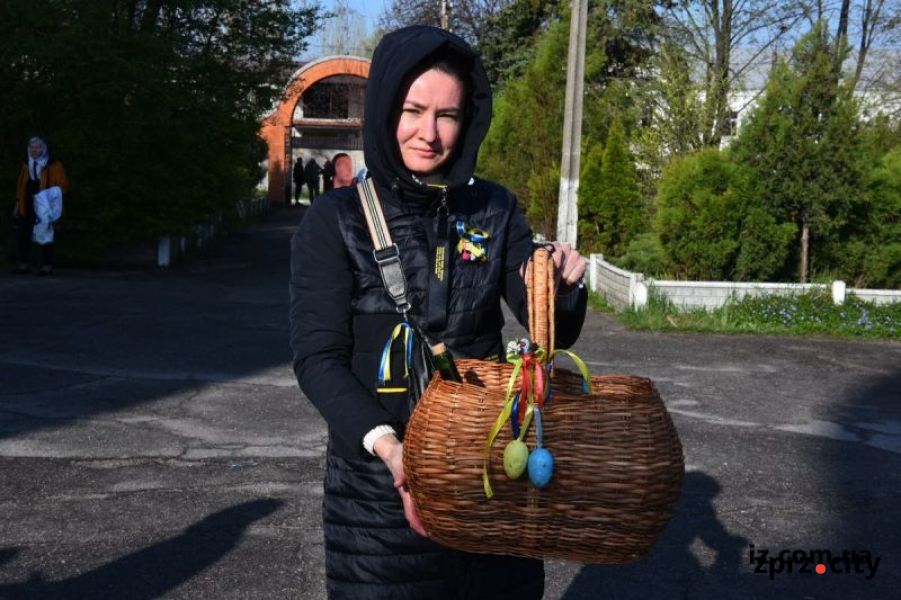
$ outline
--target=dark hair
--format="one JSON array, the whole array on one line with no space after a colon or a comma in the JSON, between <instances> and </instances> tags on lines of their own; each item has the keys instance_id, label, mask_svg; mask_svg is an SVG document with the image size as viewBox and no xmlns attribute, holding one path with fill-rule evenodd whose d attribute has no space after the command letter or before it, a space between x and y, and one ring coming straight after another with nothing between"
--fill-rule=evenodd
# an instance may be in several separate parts
<instances>
[{"instance_id":1,"label":"dark hair","mask_svg":"<svg viewBox=\"0 0 901 600\"><path fill-rule=\"evenodd\" d=\"M434 69L454 77L463 87L464 106L468 103L467 101L471 87L470 80L472 68L472 61L458 54L434 54L423 61L415 71L416 77L429 70Z\"/></svg>"}]
</instances>

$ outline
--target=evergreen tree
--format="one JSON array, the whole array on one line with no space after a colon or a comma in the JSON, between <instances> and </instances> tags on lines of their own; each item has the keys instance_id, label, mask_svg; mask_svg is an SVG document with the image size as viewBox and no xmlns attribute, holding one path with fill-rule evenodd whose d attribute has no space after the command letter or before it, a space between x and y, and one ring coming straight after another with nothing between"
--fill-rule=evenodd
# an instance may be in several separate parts
<instances>
[{"instance_id":1,"label":"evergreen tree","mask_svg":"<svg viewBox=\"0 0 901 600\"><path fill-rule=\"evenodd\" d=\"M602 252L615 256L622 255L631 240L638 234L643 232L646 219L646 210L639 189L635 165L630 153L628 142L619 119L614 117L605 146L600 172L600 179L596 203L597 211L593 216L597 233L597 244Z\"/></svg>"},{"instance_id":2,"label":"evergreen tree","mask_svg":"<svg viewBox=\"0 0 901 600\"><path fill-rule=\"evenodd\" d=\"M731 148L734 159L754 169L757 192L775 221L795 223L798 231L794 256L798 261L796 269L787 264L782 271L786 275L795 272L801 281L807 281L811 267L823 271L830 268L829 249L846 237L863 205L863 172L856 158L859 151L856 107L850 87L835 79L833 52L824 25L820 24L798 42L790 63L780 63L774 68L760 104L751 115Z\"/></svg>"},{"instance_id":3,"label":"evergreen tree","mask_svg":"<svg viewBox=\"0 0 901 600\"><path fill-rule=\"evenodd\" d=\"M560 183L553 184L553 177L559 177L569 26L569 10L565 7L551 21L536 47L534 59L525 68L522 76L508 79L495 104L494 122L480 154L479 173L503 183L516 192L535 230L553 240L556 234L557 198ZM600 140L606 138L613 114L633 114L630 107L620 110L621 105L629 105L633 100L632 88L645 74L645 65L651 55L654 16L653 3L643 0L624 2L604 0L590 3L586 46L583 136Z\"/></svg>"},{"instance_id":4,"label":"evergreen tree","mask_svg":"<svg viewBox=\"0 0 901 600\"><path fill-rule=\"evenodd\" d=\"M793 224L777 223L767 211L755 204L751 169L733 162L722 151L708 148L693 154L673 158L667 166L660 181L655 227L666 257L666 268L680 277L698 280L766 280L783 265L795 229Z\"/></svg>"},{"instance_id":5,"label":"evergreen tree","mask_svg":"<svg viewBox=\"0 0 901 600\"><path fill-rule=\"evenodd\" d=\"M686 155L702 148L704 144L701 127L703 108L700 92L700 86L691 80L691 64L684 50L668 40L663 40L659 54L655 56L652 63L655 75L651 82L641 90L641 116L642 126L637 138L638 157L649 169L653 179L658 179L669 157Z\"/></svg>"},{"instance_id":6,"label":"evergreen tree","mask_svg":"<svg viewBox=\"0 0 901 600\"><path fill-rule=\"evenodd\" d=\"M580 169L580 183L578 193L579 222L578 227L578 243L580 250L583 254L606 252L601 240L602 209L601 202L603 182L602 170L604 149L601 144L588 140L586 145L589 150L582 155Z\"/></svg>"},{"instance_id":7,"label":"evergreen tree","mask_svg":"<svg viewBox=\"0 0 901 600\"><path fill-rule=\"evenodd\" d=\"M534 61L528 65L522 77L508 81L503 91L497 98L493 123L480 153L479 162L480 174L503 183L515 192L525 208L531 224L536 231L553 240L556 234L557 200L559 184L560 149L562 142L563 109L566 71L561 66L565 61L568 38L568 24L564 19L553 23L538 45Z\"/></svg>"}]
</instances>

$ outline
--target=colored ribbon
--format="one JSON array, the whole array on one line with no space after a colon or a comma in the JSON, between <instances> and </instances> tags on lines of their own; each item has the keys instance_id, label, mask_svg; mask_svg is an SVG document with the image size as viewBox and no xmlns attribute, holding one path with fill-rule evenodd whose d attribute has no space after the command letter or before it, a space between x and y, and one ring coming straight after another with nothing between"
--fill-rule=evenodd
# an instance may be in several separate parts
<instances>
[{"instance_id":1,"label":"colored ribbon","mask_svg":"<svg viewBox=\"0 0 901 600\"><path fill-rule=\"evenodd\" d=\"M542 364L547 355L543 349L539 348L534 352L530 352L532 344L527 342L508 346L507 360L515 366L508 382L503 407L488 436L483 453L483 486L486 496L490 499L493 495L488 469L491 447L508 419L517 418L512 415L515 402L518 414L518 440L523 441L530 425L536 403L536 394L543 400L545 385ZM517 378L522 373L522 384L519 391L514 395L514 390ZM541 375L536 376L536 371L542 371Z\"/></svg>"},{"instance_id":2,"label":"colored ribbon","mask_svg":"<svg viewBox=\"0 0 901 600\"><path fill-rule=\"evenodd\" d=\"M380 386L384 386L391 378L391 350L395 341L396 341L402 332L404 336L405 353L404 370L404 379L408 379L413 355L413 329L412 325L406 322L401 322L394 329L391 335L385 344L381 358L378 375L378 381ZM390 389L397 391L395 387Z\"/></svg>"},{"instance_id":3,"label":"colored ribbon","mask_svg":"<svg viewBox=\"0 0 901 600\"><path fill-rule=\"evenodd\" d=\"M507 359L514 367L507 385L503 407L489 434L484 447L483 462L483 487L487 498L492 498L493 494L488 471L491 447L508 419L510 419L514 438L523 441L533 418L536 423L536 433L537 447L543 447L543 423L541 423L541 410L551 399L552 387L549 383L552 375L554 362L558 354L566 355L575 363L583 378L583 393L590 393L590 375L586 364L580 357L569 351L558 348L548 355L541 347L532 353L532 343L525 339L517 342L509 342ZM522 383L519 390L514 392L517 379L522 374Z\"/></svg>"},{"instance_id":4,"label":"colored ribbon","mask_svg":"<svg viewBox=\"0 0 901 600\"><path fill-rule=\"evenodd\" d=\"M560 349L556 349L550 355L548 363L551 367L551 373L554 364L555 358L557 354L563 354L567 356L575 363L583 378L583 393L588 394L590 391L590 375L587 367L584 361L575 354L567 350Z\"/></svg>"}]
</instances>

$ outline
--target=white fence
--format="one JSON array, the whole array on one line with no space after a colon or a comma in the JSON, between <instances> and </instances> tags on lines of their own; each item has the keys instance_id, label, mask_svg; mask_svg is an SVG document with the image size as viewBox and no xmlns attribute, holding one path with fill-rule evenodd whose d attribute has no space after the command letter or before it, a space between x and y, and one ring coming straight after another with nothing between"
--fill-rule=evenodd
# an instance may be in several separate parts
<instances>
[{"instance_id":1,"label":"white fence","mask_svg":"<svg viewBox=\"0 0 901 600\"><path fill-rule=\"evenodd\" d=\"M892 290L847 288L843 281L834 281L831 285L819 284L693 281L658 280L647 278L642 274L623 270L603 260L603 254L592 254L590 258L588 279L590 289L603 296L619 311L629 306L642 307L646 305L650 287L680 308L702 308L711 309L723 306L729 298L741 299L746 296L784 295L799 294L815 289L831 289L834 302L843 303L849 291L863 300L880 304L901 301L901 290Z\"/></svg>"}]
</instances>

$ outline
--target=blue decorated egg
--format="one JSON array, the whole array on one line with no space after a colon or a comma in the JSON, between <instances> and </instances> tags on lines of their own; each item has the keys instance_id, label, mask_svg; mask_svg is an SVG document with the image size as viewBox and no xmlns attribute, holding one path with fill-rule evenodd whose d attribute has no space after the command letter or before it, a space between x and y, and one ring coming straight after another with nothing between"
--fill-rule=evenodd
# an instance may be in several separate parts
<instances>
[{"instance_id":1,"label":"blue decorated egg","mask_svg":"<svg viewBox=\"0 0 901 600\"><path fill-rule=\"evenodd\" d=\"M553 474L553 458L550 452L543 448L536 448L529 457L528 462L528 472L529 478L533 485L539 488L543 488L547 486L551 479Z\"/></svg>"},{"instance_id":2,"label":"blue decorated egg","mask_svg":"<svg viewBox=\"0 0 901 600\"><path fill-rule=\"evenodd\" d=\"M525 472L527 464L529 460L529 450L525 443L519 440L513 440L505 448L503 459L505 473L511 479L517 479Z\"/></svg>"}]
</instances>

